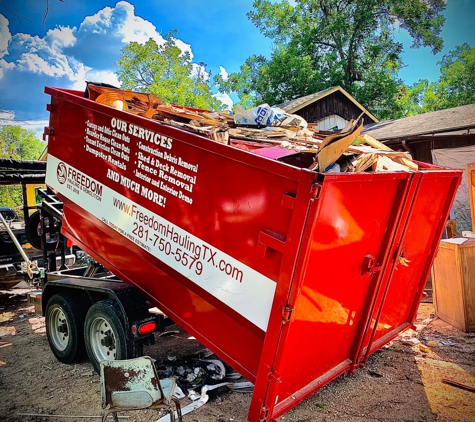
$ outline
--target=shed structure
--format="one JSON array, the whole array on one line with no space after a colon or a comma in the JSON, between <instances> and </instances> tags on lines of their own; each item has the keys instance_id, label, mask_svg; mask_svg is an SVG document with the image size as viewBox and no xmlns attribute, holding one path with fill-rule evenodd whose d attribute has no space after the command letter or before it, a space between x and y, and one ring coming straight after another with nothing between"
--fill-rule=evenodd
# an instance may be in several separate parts
<instances>
[{"instance_id":1,"label":"shed structure","mask_svg":"<svg viewBox=\"0 0 475 422\"><path fill-rule=\"evenodd\" d=\"M369 124L365 124L363 132L386 144L395 150L401 149L409 151L416 160L434 164L432 150L475 146L475 103L457 107L404 118Z\"/></svg>"},{"instance_id":2,"label":"shed structure","mask_svg":"<svg viewBox=\"0 0 475 422\"><path fill-rule=\"evenodd\" d=\"M324 131L338 131L342 129L350 119L355 119L363 113L364 125L368 124L378 122L376 118L341 87L337 86L323 90L319 92L295 99L278 106L291 114L296 114L302 117L316 129Z\"/></svg>"}]
</instances>

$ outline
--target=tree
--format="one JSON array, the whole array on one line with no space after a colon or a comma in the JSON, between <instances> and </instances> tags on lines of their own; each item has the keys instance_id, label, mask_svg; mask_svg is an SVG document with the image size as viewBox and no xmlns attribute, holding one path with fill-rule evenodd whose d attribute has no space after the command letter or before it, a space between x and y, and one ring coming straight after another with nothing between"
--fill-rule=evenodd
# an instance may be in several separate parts
<instances>
[{"instance_id":1,"label":"tree","mask_svg":"<svg viewBox=\"0 0 475 422\"><path fill-rule=\"evenodd\" d=\"M425 94L423 111L425 112L444 109L469 104L475 103L475 48L465 44L458 46L443 57L439 63L441 75L436 83L431 85Z\"/></svg>"},{"instance_id":2,"label":"tree","mask_svg":"<svg viewBox=\"0 0 475 422\"><path fill-rule=\"evenodd\" d=\"M130 89L142 92L152 93L161 98L162 102L208 109L217 110L224 108L221 102L212 96L211 88L206 81L206 64L193 65L189 52L183 52L175 43L176 30L165 35L165 44L159 45L152 37L144 44L133 42L122 49L122 53L117 65L118 69L116 73L124 89Z\"/></svg>"},{"instance_id":3,"label":"tree","mask_svg":"<svg viewBox=\"0 0 475 422\"><path fill-rule=\"evenodd\" d=\"M396 97L396 102L398 105L398 112L393 115L393 118L400 118L417 115L423 112L423 106L424 100L429 89L429 81L424 79L416 82L411 86L404 85L400 86L398 94Z\"/></svg>"},{"instance_id":4,"label":"tree","mask_svg":"<svg viewBox=\"0 0 475 422\"><path fill-rule=\"evenodd\" d=\"M443 42L440 33L445 19L439 14L446 8L443 0L297 0L294 7L286 1L256 0L248 16L263 35L273 40L274 50L269 59L253 56L247 59L238 73L231 74L226 82L219 75L214 78L222 91L234 91L251 103L266 102L270 104L277 104L333 86L341 86L381 119L388 118L398 111L398 104L395 100L402 82L396 75L403 64L401 57L403 45L395 39L395 28L402 28L408 31L413 41L413 47L430 46L434 54L442 50Z\"/></svg>"},{"instance_id":5,"label":"tree","mask_svg":"<svg viewBox=\"0 0 475 422\"><path fill-rule=\"evenodd\" d=\"M441 74L437 82L430 83L426 80L420 80L411 86L402 86L396 100L399 107L399 114L394 116L398 118L460 106L475 103L475 48L471 47L467 44L458 46L443 57L441 61L437 63L440 67Z\"/></svg>"},{"instance_id":6,"label":"tree","mask_svg":"<svg viewBox=\"0 0 475 422\"><path fill-rule=\"evenodd\" d=\"M29 160L37 160L45 148L45 143L37 139L34 132L24 129L18 126L3 125L0 130L0 158L9 158ZM8 185L6 186L0 186L0 206L16 207L22 205L22 191L20 186Z\"/></svg>"}]
</instances>

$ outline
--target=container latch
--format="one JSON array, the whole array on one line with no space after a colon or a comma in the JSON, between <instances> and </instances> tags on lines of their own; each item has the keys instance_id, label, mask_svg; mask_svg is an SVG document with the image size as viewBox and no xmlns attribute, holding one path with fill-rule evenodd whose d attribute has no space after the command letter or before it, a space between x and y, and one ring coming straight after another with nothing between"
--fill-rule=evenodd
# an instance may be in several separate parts
<instances>
[{"instance_id":1,"label":"container latch","mask_svg":"<svg viewBox=\"0 0 475 422\"><path fill-rule=\"evenodd\" d=\"M282 318L283 323L290 321L292 315L293 307L288 304L284 307L283 311Z\"/></svg>"},{"instance_id":2,"label":"container latch","mask_svg":"<svg viewBox=\"0 0 475 422\"><path fill-rule=\"evenodd\" d=\"M369 254L364 257L362 265L361 274L362 275L369 273L372 274L381 271L382 266L381 265L376 263L376 258L370 254Z\"/></svg>"}]
</instances>

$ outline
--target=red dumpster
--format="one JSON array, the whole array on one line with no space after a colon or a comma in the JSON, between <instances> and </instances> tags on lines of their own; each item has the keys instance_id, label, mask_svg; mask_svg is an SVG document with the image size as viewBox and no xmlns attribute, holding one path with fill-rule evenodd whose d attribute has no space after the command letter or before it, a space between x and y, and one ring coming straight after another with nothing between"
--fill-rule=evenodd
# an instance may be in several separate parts
<instances>
[{"instance_id":1,"label":"red dumpster","mask_svg":"<svg viewBox=\"0 0 475 422\"><path fill-rule=\"evenodd\" d=\"M272 421L336 377L363 365L371 354L413 323L429 270L462 172L421 164L421 171L411 172L319 174L228 146L156 121L134 115L85 99L80 92L46 87L51 96L47 170L47 182L64 202L63 233L124 281L137 286L151 302L256 385L248 416L249 422Z\"/></svg>"}]
</instances>

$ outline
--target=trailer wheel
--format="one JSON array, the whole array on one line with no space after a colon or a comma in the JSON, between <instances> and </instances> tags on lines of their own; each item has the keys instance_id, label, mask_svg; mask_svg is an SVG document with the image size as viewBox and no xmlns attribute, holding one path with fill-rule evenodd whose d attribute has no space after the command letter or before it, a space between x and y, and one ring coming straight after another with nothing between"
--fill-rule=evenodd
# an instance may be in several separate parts
<instances>
[{"instance_id":1,"label":"trailer wheel","mask_svg":"<svg viewBox=\"0 0 475 422\"><path fill-rule=\"evenodd\" d=\"M131 344L127 341L124 328L118 316L121 311L115 302L111 300L106 300L95 303L87 312L85 324L85 336L86 350L91 363L98 374L99 372L99 363L103 360L120 360L132 357L132 349Z\"/></svg>"},{"instance_id":2,"label":"trailer wheel","mask_svg":"<svg viewBox=\"0 0 475 422\"><path fill-rule=\"evenodd\" d=\"M25 234L28 241L34 248L42 250L42 244L41 237L42 233L41 220L41 216L39 211L35 211L29 218L29 222L25 229ZM57 249L57 238L47 242L45 246L47 251L51 251Z\"/></svg>"},{"instance_id":3,"label":"trailer wheel","mask_svg":"<svg viewBox=\"0 0 475 422\"><path fill-rule=\"evenodd\" d=\"M60 362L68 364L80 361L84 357L85 349L83 334L85 317L84 305L70 294L56 294L50 298L47 304L45 315L46 332L50 347L53 353Z\"/></svg>"},{"instance_id":4,"label":"trailer wheel","mask_svg":"<svg viewBox=\"0 0 475 422\"><path fill-rule=\"evenodd\" d=\"M41 250L41 246L40 223L41 217L39 211L34 211L36 212L32 213L29 219L29 224L25 228L25 234L28 241L34 248Z\"/></svg>"}]
</instances>

